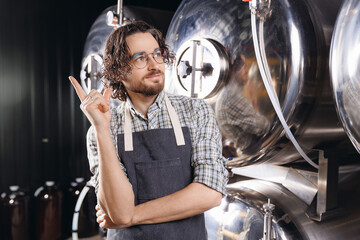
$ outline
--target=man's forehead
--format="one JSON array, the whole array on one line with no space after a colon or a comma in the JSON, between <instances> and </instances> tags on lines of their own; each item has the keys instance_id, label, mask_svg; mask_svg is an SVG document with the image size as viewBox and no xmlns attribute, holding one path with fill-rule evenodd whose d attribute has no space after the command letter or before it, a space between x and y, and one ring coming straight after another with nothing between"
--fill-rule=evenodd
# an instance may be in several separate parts
<instances>
[{"instance_id":1,"label":"man's forehead","mask_svg":"<svg viewBox=\"0 0 360 240\"><path fill-rule=\"evenodd\" d=\"M132 55L137 53L146 52L152 52L156 49L159 48L159 45L155 38L149 33L136 33L126 37L126 41L129 48L130 52Z\"/></svg>"}]
</instances>

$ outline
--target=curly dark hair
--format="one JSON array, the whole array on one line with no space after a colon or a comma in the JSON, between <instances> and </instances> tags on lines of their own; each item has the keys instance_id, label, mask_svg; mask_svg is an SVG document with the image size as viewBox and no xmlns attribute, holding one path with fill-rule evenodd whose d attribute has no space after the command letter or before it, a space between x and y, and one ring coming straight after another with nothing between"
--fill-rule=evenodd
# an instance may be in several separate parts
<instances>
[{"instance_id":1,"label":"curly dark hair","mask_svg":"<svg viewBox=\"0 0 360 240\"><path fill-rule=\"evenodd\" d=\"M130 50L126 42L126 37L138 33L150 33L155 38L163 52L164 63L168 64L172 64L175 58L174 54L170 52L168 47L165 43L165 40L161 32L152 26L143 21L136 20L138 21L129 21L122 26L114 30L110 35L105 46L105 51L103 59L104 66L103 67L103 75L105 82L105 87L112 88L112 97L120 100L125 101L127 97L127 93L125 88L120 79L125 79L127 75L133 67L131 64L131 59Z\"/></svg>"}]
</instances>

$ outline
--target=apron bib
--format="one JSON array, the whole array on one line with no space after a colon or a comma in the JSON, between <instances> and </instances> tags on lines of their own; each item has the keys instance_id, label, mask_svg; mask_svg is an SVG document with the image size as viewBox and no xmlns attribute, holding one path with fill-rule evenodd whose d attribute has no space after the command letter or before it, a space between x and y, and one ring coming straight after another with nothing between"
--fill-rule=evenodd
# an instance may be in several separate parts
<instances>
[{"instance_id":1,"label":"apron bib","mask_svg":"<svg viewBox=\"0 0 360 240\"><path fill-rule=\"evenodd\" d=\"M125 111L124 134L118 134L118 153L127 171L128 178L132 185L134 193L136 205L171 194L182 189L191 183L193 178L193 169L191 165L191 139L189 129L186 127L181 128L177 115L166 95L165 96L165 102L173 128L163 129L156 129L132 133L129 109L125 106ZM180 220L163 223L133 226L125 229L109 229L107 235L109 240L207 240L207 235L205 227L204 215L200 214L192 217Z\"/></svg>"}]
</instances>

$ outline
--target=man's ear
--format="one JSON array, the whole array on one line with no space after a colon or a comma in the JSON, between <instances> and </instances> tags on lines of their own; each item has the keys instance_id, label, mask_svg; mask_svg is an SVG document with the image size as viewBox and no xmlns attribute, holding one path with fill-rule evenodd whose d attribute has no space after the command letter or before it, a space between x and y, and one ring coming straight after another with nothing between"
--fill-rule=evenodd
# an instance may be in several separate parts
<instances>
[{"instance_id":1,"label":"man's ear","mask_svg":"<svg viewBox=\"0 0 360 240\"><path fill-rule=\"evenodd\" d=\"M123 84L125 84L123 83L127 81L124 77L120 77L120 82Z\"/></svg>"},{"instance_id":2,"label":"man's ear","mask_svg":"<svg viewBox=\"0 0 360 240\"><path fill-rule=\"evenodd\" d=\"M121 87L125 88L126 90L126 85L127 83L125 79L120 79L120 83Z\"/></svg>"}]
</instances>

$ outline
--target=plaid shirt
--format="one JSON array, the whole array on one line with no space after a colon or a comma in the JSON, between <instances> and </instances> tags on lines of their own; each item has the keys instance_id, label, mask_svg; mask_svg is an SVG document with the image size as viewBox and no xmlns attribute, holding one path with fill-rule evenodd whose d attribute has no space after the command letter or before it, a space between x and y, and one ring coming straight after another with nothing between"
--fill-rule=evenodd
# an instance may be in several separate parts
<instances>
[{"instance_id":1,"label":"plaid shirt","mask_svg":"<svg viewBox=\"0 0 360 240\"><path fill-rule=\"evenodd\" d=\"M222 155L222 150L221 137L212 109L203 100L197 99L193 99L183 96L167 95L177 114L182 127L186 126L190 129L192 148L192 153L191 164L194 169L194 177L193 182L200 182L224 194L227 181L228 172L225 167L226 160ZM129 106L132 123L132 131L135 132L161 128L173 128L165 105L164 92L161 92L154 103L150 107L148 111L147 118L134 108L129 98L126 102L121 103L118 107L112 109L112 115L110 125L112 139L117 153L117 134L123 134L124 111L125 105ZM87 146L90 169L93 174L92 181L97 193L99 181L98 157L97 144L94 127L90 127L87 136ZM120 160L121 166L126 174L126 169Z\"/></svg>"}]
</instances>

